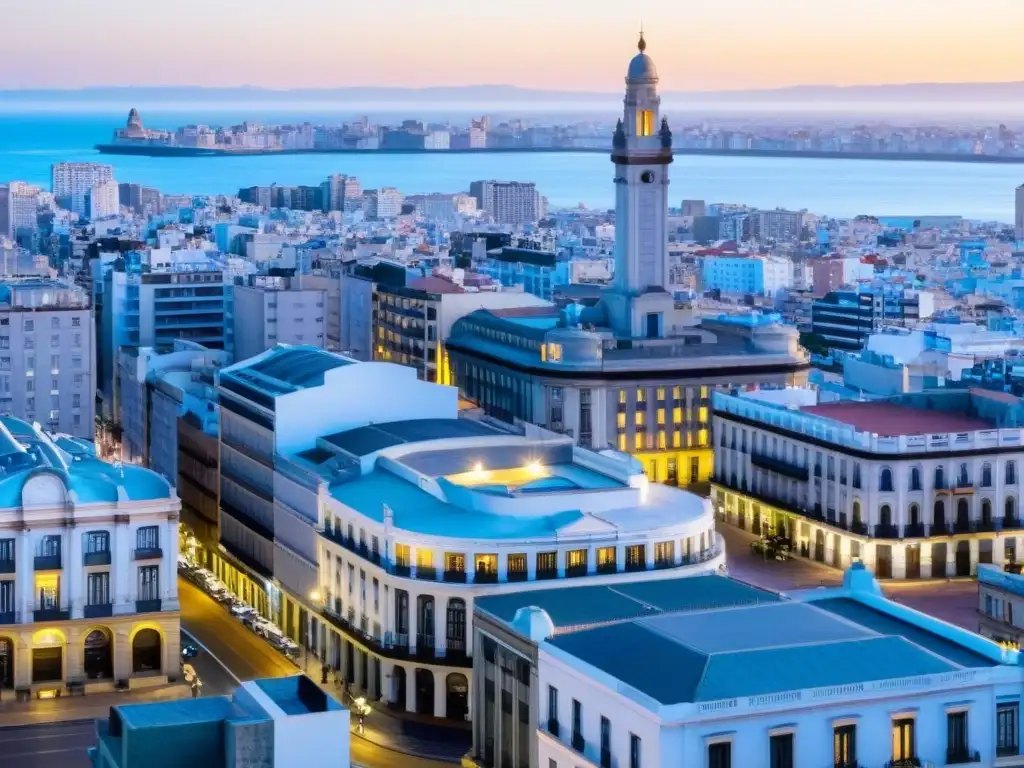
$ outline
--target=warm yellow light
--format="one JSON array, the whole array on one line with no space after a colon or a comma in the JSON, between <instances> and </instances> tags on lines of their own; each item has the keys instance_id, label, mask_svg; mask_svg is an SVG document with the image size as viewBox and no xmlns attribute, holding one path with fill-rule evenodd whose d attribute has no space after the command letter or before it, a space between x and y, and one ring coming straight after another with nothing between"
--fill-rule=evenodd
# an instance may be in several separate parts
<instances>
[{"instance_id":1,"label":"warm yellow light","mask_svg":"<svg viewBox=\"0 0 1024 768\"><path fill-rule=\"evenodd\" d=\"M321 598L321 594L318 590L314 590L310 592L309 597L312 602L316 603L320 602Z\"/></svg>"},{"instance_id":2,"label":"warm yellow light","mask_svg":"<svg viewBox=\"0 0 1024 768\"><path fill-rule=\"evenodd\" d=\"M532 473L539 474L543 472L544 468L542 463L538 461L533 461L527 465L527 469Z\"/></svg>"}]
</instances>

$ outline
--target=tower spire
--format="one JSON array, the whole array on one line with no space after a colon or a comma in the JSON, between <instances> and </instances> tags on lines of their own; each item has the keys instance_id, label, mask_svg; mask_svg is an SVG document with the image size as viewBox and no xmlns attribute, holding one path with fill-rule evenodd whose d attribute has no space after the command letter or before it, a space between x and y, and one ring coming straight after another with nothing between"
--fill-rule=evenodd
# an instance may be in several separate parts
<instances>
[{"instance_id":1,"label":"tower spire","mask_svg":"<svg viewBox=\"0 0 1024 768\"><path fill-rule=\"evenodd\" d=\"M646 43L644 35L643 25L641 21L640 30L638 45L638 49L642 54L646 48Z\"/></svg>"}]
</instances>

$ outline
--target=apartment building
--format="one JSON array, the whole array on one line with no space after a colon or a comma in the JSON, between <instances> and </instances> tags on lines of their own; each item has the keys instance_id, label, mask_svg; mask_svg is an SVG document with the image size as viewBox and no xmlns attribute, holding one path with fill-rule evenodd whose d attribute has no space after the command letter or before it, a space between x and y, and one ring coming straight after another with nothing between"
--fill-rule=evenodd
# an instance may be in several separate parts
<instances>
[{"instance_id":1,"label":"apartment building","mask_svg":"<svg viewBox=\"0 0 1024 768\"><path fill-rule=\"evenodd\" d=\"M81 216L88 216L87 197L93 188L113 180L113 167L109 165L85 162L61 162L51 166L52 192L59 205Z\"/></svg>"},{"instance_id":2,"label":"apartment building","mask_svg":"<svg viewBox=\"0 0 1024 768\"><path fill-rule=\"evenodd\" d=\"M7 231L0 231L0 234L5 234L13 239L17 238L20 233L35 233L38 229L37 217L39 210L41 188L24 182L14 181L7 184ZM0 218L4 215L0 211Z\"/></svg>"},{"instance_id":3,"label":"apartment building","mask_svg":"<svg viewBox=\"0 0 1024 768\"><path fill-rule=\"evenodd\" d=\"M387 187L383 188L366 190L363 196L366 204L366 216L371 219L388 219L395 218L401 213L404 197L400 191L394 188Z\"/></svg>"},{"instance_id":4,"label":"apartment building","mask_svg":"<svg viewBox=\"0 0 1024 768\"><path fill-rule=\"evenodd\" d=\"M979 600L979 633L997 642L1019 649L1024 638L1024 577L1018 564L1000 566L989 564L978 564L977 577Z\"/></svg>"},{"instance_id":5,"label":"apartment building","mask_svg":"<svg viewBox=\"0 0 1024 768\"><path fill-rule=\"evenodd\" d=\"M90 442L49 434L18 418L0 416L0 488L6 489L0 517L0 690L28 697L52 697L63 692L112 692L116 686L142 687L176 680L180 669L177 573L179 501L171 485L150 470L128 465L114 466L95 459Z\"/></svg>"},{"instance_id":6,"label":"apartment building","mask_svg":"<svg viewBox=\"0 0 1024 768\"><path fill-rule=\"evenodd\" d=\"M48 430L91 440L94 436L96 370L95 365L95 326L88 293L78 286L54 280L25 278L0 282L0 412L11 413L30 422L37 421Z\"/></svg>"},{"instance_id":7,"label":"apartment building","mask_svg":"<svg viewBox=\"0 0 1024 768\"><path fill-rule=\"evenodd\" d=\"M517 227L528 224L534 224L546 215L543 199L532 182L483 180L471 182L469 195L476 199L477 209L485 213L498 225Z\"/></svg>"},{"instance_id":8,"label":"apartment building","mask_svg":"<svg viewBox=\"0 0 1024 768\"><path fill-rule=\"evenodd\" d=\"M325 348L327 328L327 290L299 288L298 280L285 277L267 276L250 276L246 285L232 285L234 340L235 358L240 361L253 357L279 344L293 344Z\"/></svg>"},{"instance_id":9,"label":"apartment building","mask_svg":"<svg viewBox=\"0 0 1024 768\"><path fill-rule=\"evenodd\" d=\"M94 221L118 215L120 208L120 189L118 183L112 179L95 185L87 192L86 213L90 220Z\"/></svg>"}]
</instances>

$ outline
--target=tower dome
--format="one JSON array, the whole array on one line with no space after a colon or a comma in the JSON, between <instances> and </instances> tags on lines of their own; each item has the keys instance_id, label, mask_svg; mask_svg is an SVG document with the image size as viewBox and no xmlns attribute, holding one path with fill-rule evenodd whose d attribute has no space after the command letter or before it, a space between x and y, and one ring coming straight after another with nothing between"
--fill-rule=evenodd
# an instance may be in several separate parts
<instances>
[{"instance_id":1,"label":"tower dome","mask_svg":"<svg viewBox=\"0 0 1024 768\"><path fill-rule=\"evenodd\" d=\"M626 78L627 82L650 83L656 83L658 80L658 74L654 63L651 57L646 54L646 42L642 32L641 32L638 44L638 53L630 62Z\"/></svg>"}]
</instances>

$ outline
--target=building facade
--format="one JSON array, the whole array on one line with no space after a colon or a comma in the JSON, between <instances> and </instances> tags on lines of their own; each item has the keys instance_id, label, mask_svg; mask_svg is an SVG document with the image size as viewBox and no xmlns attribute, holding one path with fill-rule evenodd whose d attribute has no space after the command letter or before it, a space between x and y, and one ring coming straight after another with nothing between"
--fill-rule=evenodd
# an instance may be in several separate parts
<instances>
[{"instance_id":1,"label":"building facade","mask_svg":"<svg viewBox=\"0 0 1024 768\"><path fill-rule=\"evenodd\" d=\"M815 391L786 390L736 395L714 394L715 470L711 494L721 519L758 534L782 536L790 541L793 553L841 568L859 561L880 578L942 578L973 575L981 563L1015 563L1022 559L1024 538L1020 516L1023 414L1017 398L982 390L930 391L867 402L818 403Z\"/></svg>"},{"instance_id":2,"label":"building facade","mask_svg":"<svg viewBox=\"0 0 1024 768\"><path fill-rule=\"evenodd\" d=\"M296 286L286 277L251 276L248 285L236 285L232 286L233 300L234 351L236 359L243 360L272 348L279 343L325 347L327 327L326 291L317 289L302 289Z\"/></svg>"},{"instance_id":3,"label":"building facade","mask_svg":"<svg viewBox=\"0 0 1024 768\"><path fill-rule=\"evenodd\" d=\"M979 564L977 571L979 594L979 634L1010 647L1019 649L1024 638L1024 576L1020 575L1020 566L1007 564L1002 567L986 564Z\"/></svg>"},{"instance_id":4,"label":"building facade","mask_svg":"<svg viewBox=\"0 0 1024 768\"><path fill-rule=\"evenodd\" d=\"M3 455L0 488L4 500L0 514L0 564L0 688L27 696L50 695L59 690L112 691L117 683L133 688L165 683L179 675L179 618L177 593L178 515L180 504L172 487L154 472L133 466L116 467L95 459L90 442L47 434L20 419L0 416L0 449Z\"/></svg>"},{"instance_id":5,"label":"building facade","mask_svg":"<svg viewBox=\"0 0 1024 768\"><path fill-rule=\"evenodd\" d=\"M85 162L62 162L53 165L51 169L52 192L59 204L80 216L88 216L87 198L92 189L97 186L113 180L113 167L109 165Z\"/></svg>"},{"instance_id":6,"label":"building facade","mask_svg":"<svg viewBox=\"0 0 1024 768\"><path fill-rule=\"evenodd\" d=\"M608 596L582 594L575 600L565 591L518 596L518 602L481 600L478 609L473 759L487 768L575 766L664 766L672 763L717 768L793 768L818 765L847 766L1024 765L1020 750L1020 692L1024 676L1020 653L885 599L878 585L861 566L853 566L839 588L807 590L786 598L722 578L678 580L672 592L623 588L625 595L642 598L645 610L619 605Z\"/></svg>"},{"instance_id":7,"label":"building facade","mask_svg":"<svg viewBox=\"0 0 1024 768\"><path fill-rule=\"evenodd\" d=\"M476 199L477 208L491 218L496 224L513 227L534 224L546 215L542 198L533 182L501 181L473 181L470 186L470 196Z\"/></svg>"}]
</instances>

